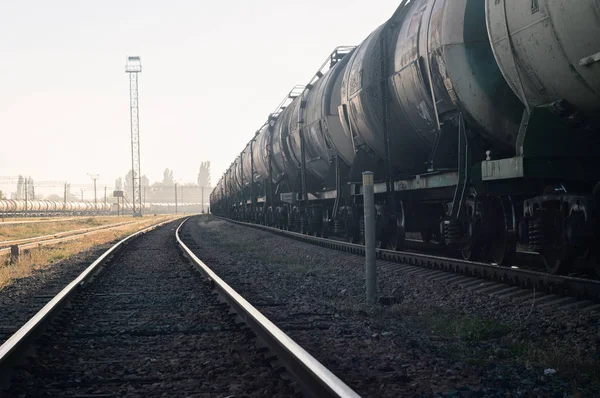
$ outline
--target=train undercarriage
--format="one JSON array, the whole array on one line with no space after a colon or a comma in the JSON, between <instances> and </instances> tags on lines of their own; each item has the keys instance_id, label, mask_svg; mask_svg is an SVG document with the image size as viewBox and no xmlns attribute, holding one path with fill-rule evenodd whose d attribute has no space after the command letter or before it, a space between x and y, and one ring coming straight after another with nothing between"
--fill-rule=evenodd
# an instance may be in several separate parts
<instances>
[{"instance_id":1,"label":"train undercarriage","mask_svg":"<svg viewBox=\"0 0 600 398\"><path fill-rule=\"evenodd\" d=\"M417 235L425 242L435 244L457 253L467 260L490 262L503 265L514 265L516 250L524 250L539 253L549 273L564 274L582 267L591 268L598 273L600 233L600 160L596 150L600 145L590 145L590 135L596 132L572 128L573 120L551 107L534 112L529 117L521 140L522 146L518 156L493 160L489 151L483 161L473 161L473 154L469 152L468 133L457 130L458 150L449 152L455 159L454 168L445 168L403 178L385 178L385 172L378 174L383 177L375 185L377 243L380 248L402 250L407 237ZM336 237L360 244L364 242L364 227L361 184L350 182L352 171L336 169L335 188L302 193L300 183L298 191L277 192L277 184L247 187L240 193L240 197L225 204L225 208L213 207L213 212L236 219L324 237ZM540 146L540 138L554 137L554 141ZM471 150L477 150L476 145L471 145Z\"/></svg>"}]
</instances>

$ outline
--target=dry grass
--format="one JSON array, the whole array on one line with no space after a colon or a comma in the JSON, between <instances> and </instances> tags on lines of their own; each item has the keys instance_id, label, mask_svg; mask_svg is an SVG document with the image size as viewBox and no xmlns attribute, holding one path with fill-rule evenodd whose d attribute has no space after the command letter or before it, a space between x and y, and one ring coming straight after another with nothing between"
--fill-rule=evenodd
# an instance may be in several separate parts
<instances>
[{"instance_id":1,"label":"dry grass","mask_svg":"<svg viewBox=\"0 0 600 398\"><path fill-rule=\"evenodd\" d=\"M106 216L102 217L83 217L76 219L52 222L17 224L8 224L2 225L0 222L0 242L41 236L50 235L62 232L89 228L106 225L117 224L122 222L138 220L130 216L126 217L111 217Z\"/></svg>"},{"instance_id":2,"label":"dry grass","mask_svg":"<svg viewBox=\"0 0 600 398\"><path fill-rule=\"evenodd\" d=\"M60 262L73 256L82 254L84 255L88 254L99 246L113 243L135 232L160 222L175 217L169 216L158 216L154 217L146 217L138 223L125 225L108 231L102 230L88 234L78 239L32 249L25 253L22 253L17 263L10 265L10 255L0 257L0 291L17 279L28 277L36 270L48 268L55 266Z\"/></svg>"}]
</instances>

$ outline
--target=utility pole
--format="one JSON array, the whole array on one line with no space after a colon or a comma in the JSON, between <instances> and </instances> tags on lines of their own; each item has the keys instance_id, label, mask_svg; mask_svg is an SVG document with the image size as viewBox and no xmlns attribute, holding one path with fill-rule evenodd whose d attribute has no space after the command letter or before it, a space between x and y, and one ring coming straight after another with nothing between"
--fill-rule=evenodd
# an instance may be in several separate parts
<instances>
[{"instance_id":1,"label":"utility pole","mask_svg":"<svg viewBox=\"0 0 600 398\"><path fill-rule=\"evenodd\" d=\"M201 189L201 206L202 214L204 214L204 186L202 186Z\"/></svg>"},{"instance_id":2,"label":"utility pole","mask_svg":"<svg viewBox=\"0 0 600 398\"><path fill-rule=\"evenodd\" d=\"M107 200L107 186L105 186L104 190L105 192L104 199L104 203L106 206Z\"/></svg>"},{"instance_id":3,"label":"utility pole","mask_svg":"<svg viewBox=\"0 0 600 398\"><path fill-rule=\"evenodd\" d=\"M178 214L178 207L177 190L177 184L176 182L174 186L175 188L175 213Z\"/></svg>"},{"instance_id":4,"label":"utility pole","mask_svg":"<svg viewBox=\"0 0 600 398\"><path fill-rule=\"evenodd\" d=\"M64 207L66 207L67 199L67 183L65 183L64 186L64 195L63 199Z\"/></svg>"},{"instance_id":5,"label":"utility pole","mask_svg":"<svg viewBox=\"0 0 600 398\"><path fill-rule=\"evenodd\" d=\"M94 200L95 208L97 205L97 195L96 182L99 176L98 174L94 174L88 173L88 177L89 176L93 179L94 185Z\"/></svg>"},{"instance_id":6,"label":"utility pole","mask_svg":"<svg viewBox=\"0 0 600 398\"><path fill-rule=\"evenodd\" d=\"M81 188L80 187L81 197L81 202L85 201L84 200L83 195L84 190Z\"/></svg>"},{"instance_id":7,"label":"utility pole","mask_svg":"<svg viewBox=\"0 0 600 398\"><path fill-rule=\"evenodd\" d=\"M25 212L27 215L28 209L28 180L26 177L25 182Z\"/></svg>"},{"instance_id":8,"label":"utility pole","mask_svg":"<svg viewBox=\"0 0 600 398\"><path fill-rule=\"evenodd\" d=\"M141 183L141 179L139 126L138 88L138 74L142 72L141 60L139 56L127 56L126 73L129 73L130 87L130 108L131 130L132 175L132 189L133 193L132 202L133 216L137 217L142 215L141 197L140 187Z\"/></svg>"}]
</instances>

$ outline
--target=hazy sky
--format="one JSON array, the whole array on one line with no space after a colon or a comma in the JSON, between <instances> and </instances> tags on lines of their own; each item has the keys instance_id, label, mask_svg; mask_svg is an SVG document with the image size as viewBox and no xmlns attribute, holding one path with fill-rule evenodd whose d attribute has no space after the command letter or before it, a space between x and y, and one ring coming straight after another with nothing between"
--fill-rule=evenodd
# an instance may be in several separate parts
<instances>
[{"instance_id":1,"label":"hazy sky","mask_svg":"<svg viewBox=\"0 0 600 398\"><path fill-rule=\"evenodd\" d=\"M143 71L140 77L140 119L142 172L153 182L161 179L164 168L173 168L176 180L195 181L200 161L211 160L214 184L270 113L294 85L306 83L335 46L359 43L373 30L391 16L400 1L303 0L207 1L180 0L162 1L0 0L0 127L2 137L1 176L30 175L37 180L66 180L74 184L90 182L87 173L100 173L99 184L112 186L116 177L123 176L131 168L128 76L124 71L126 55L141 55ZM0 188L11 190L0 181Z\"/></svg>"}]
</instances>

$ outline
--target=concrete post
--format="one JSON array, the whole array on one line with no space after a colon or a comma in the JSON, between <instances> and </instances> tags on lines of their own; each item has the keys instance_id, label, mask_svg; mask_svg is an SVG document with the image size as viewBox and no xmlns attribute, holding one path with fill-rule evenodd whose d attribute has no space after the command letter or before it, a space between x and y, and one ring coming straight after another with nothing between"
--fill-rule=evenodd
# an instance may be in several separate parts
<instances>
[{"instance_id":1,"label":"concrete post","mask_svg":"<svg viewBox=\"0 0 600 398\"><path fill-rule=\"evenodd\" d=\"M367 171L362 173L363 177L363 192L365 244L366 287L366 297L368 305L375 305L377 298L377 284L376 261L376 240L375 217L374 194L374 177L373 172Z\"/></svg>"},{"instance_id":2,"label":"concrete post","mask_svg":"<svg viewBox=\"0 0 600 398\"><path fill-rule=\"evenodd\" d=\"M11 264L15 264L18 262L20 253L20 247L17 245L11 245L10 248L10 262Z\"/></svg>"}]
</instances>

